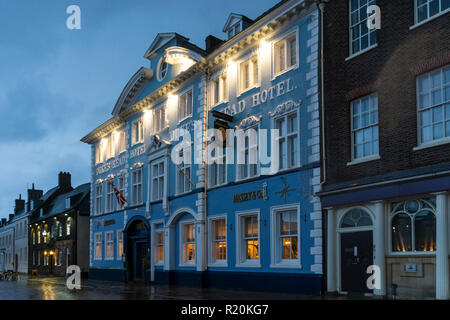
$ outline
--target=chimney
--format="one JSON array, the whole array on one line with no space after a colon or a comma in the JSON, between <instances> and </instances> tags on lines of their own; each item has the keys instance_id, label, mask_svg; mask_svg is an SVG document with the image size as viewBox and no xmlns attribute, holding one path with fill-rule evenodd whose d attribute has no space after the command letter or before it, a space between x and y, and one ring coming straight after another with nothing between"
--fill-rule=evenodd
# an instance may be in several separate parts
<instances>
[{"instance_id":1,"label":"chimney","mask_svg":"<svg viewBox=\"0 0 450 320\"><path fill-rule=\"evenodd\" d=\"M210 53L220 46L223 42L226 42L212 35L208 35L205 40L206 50L207 53Z\"/></svg>"},{"instance_id":2,"label":"chimney","mask_svg":"<svg viewBox=\"0 0 450 320\"><path fill-rule=\"evenodd\" d=\"M32 202L31 201L40 199L43 195L43 190L41 190L35 189L34 182L32 185L32 189L28 189L28 202Z\"/></svg>"},{"instance_id":3,"label":"chimney","mask_svg":"<svg viewBox=\"0 0 450 320\"><path fill-rule=\"evenodd\" d=\"M60 172L58 176L58 185L59 189L66 191L71 189L71 174L68 172Z\"/></svg>"},{"instance_id":4,"label":"chimney","mask_svg":"<svg viewBox=\"0 0 450 320\"><path fill-rule=\"evenodd\" d=\"M15 202L14 214L16 214L22 212L25 208L25 200L23 199L21 199L21 195L19 195L19 199L16 199Z\"/></svg>"},{"instance_id":5,"label":"chimney","mask_svg":"<svg viewBox=\"0 0 450 320\"><path fill-rule=\"evenodd\" d=\"M11 221L13 219L14 215L15 214L9 214L9 221Z\"/></svg>"},{"instance_id":6,"label":"chimney","mask_svg":"<svg viewBox=\"0 0 450 320\"><path fill-rule=\"evenodd\" d=\"M5 224L6 224L7 220L6 218L2 218L1 220L2 224L3 227Z\"/></svg>"}]
</instances>

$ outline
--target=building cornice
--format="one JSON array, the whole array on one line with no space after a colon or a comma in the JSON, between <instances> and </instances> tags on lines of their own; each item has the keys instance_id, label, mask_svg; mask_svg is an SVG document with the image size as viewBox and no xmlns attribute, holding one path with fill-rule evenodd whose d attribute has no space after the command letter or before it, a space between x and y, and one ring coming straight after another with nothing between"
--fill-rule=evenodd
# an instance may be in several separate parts
<instances>
[{"instance_id":1,"label":"building cornice","mask_svg":"<svg viewBox=\"0 0 450 320\"><path fill-rule=\"evenodd\" d=\"M301 13L306 8L315 2L312 0L292 0L284 3L223 44L218 48L206 57L201 57L200 61L191 66L191 67L154 91L138 102L128 107L115 116L96 128L87 135L81 139L82 142L91 144L123 125L129 118L149 107L153 103L164 97L178 88L187 80L193 76L201 72L209 73L216 66L228 61L230 57L252 45L266 36L277 28Z\"/></svg>"}]
</instances>

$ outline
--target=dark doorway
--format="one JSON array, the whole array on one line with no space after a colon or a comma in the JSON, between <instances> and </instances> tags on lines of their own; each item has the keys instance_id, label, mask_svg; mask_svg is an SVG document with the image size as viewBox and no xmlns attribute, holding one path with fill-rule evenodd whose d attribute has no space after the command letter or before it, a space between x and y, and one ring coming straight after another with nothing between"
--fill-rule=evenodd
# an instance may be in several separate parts
<instances>
[{"instance_id":1,"label":"dark doorway","mask_svg":"<svg viewBox=\"0 0 450 320\"><path fill-rule=\"evenodd\" d=\"M353 293L370 293L373 291L368 288L366 283L368 278L371 275L366 273L368 266L373 265L373 242L372 231L358 231L360 232L341 233L341 275L342 291Z\"/></svg>"},{"instance_id":2,"label":"dark doorway","mask_svg":"<svg viewBox=\"0 0 450 320\"><path fill-rule=\"evenodd\" d=\"M129 265L128 272L129 280L144 281L146 280L146 271L149 265L149 230L147 226L143 221L137 220L131 224L128 228L126 232L127 242L126 259Z\"/></svg>"}]
</instances>

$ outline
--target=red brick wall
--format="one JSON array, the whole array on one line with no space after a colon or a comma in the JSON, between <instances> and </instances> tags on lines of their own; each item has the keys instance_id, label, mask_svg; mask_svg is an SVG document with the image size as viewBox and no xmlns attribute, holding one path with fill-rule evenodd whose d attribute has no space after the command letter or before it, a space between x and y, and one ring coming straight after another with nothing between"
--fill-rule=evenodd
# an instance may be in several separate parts
<instances>
[{"instance_id":1,"label":"red brick wall","mask_svg":"<svg viewBox=\"0 0 450 320\"><path fill-rule=\"evenodd\" d=\"M417 151L412 151L417 145L416 75L450 63L450 14L443 15L412 30L409 29L414 23L414 0L378 0L377 4L381 10L381 29L377 31L377 47L352 59L345 61L349 55L349 31L348 0L329 1L325 11L324 43L325 57L325 119L327 164L327 183L331 184L446 162L450 160L450 144L438 146ZM346 166L351 161L350 110L350 100L376 91L378 92L379 128L379 146L381 159L355 165Z\"/></svg>"}]
</instances>

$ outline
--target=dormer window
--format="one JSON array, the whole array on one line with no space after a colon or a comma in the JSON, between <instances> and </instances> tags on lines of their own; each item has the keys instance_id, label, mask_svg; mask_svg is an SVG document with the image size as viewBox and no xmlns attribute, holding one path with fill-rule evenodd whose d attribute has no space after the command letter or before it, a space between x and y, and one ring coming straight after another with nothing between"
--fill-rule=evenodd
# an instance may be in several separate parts
<instances>
[{"instance_id":1,"label":"dormer window","mask_svg":"<svg viewBox=\"0 0 450 320\"><path fill-rule=\"evenodd\" d=\"M240 32L242 31L241 24L241 22L239 22L230 27L230 29L228 31L228 39L230 39Z\"/></svg>"}]
</instances>

